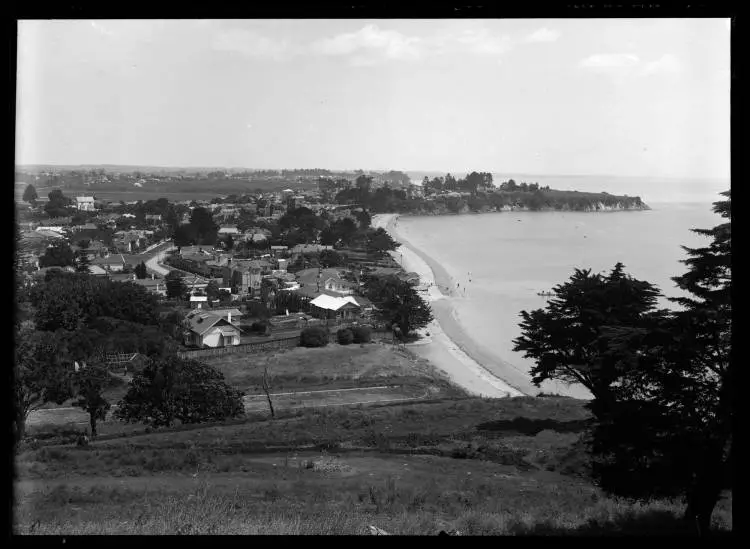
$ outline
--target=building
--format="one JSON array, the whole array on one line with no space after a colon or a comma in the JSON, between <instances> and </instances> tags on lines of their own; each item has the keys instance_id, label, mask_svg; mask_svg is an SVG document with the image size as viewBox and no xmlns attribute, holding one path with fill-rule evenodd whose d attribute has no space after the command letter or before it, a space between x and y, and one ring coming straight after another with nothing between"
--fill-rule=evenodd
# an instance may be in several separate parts
<instances>
[{"instance_id":1,"label":"building","mask_svg":"<svg viewBox=\"0 0 750 549\"><path fill-rule=\"evenodd\" d=\"M210 314L221 317L222 318L231 324L239 328L241 319L243 315L239 309L235 308L221 309L223 308L216 308L214 309L210 309Z\"/></svg>"},{"instance_id":2,"label":"building","mask_svg":"<svg viewBox=\"0 0 750 549\"><path fill-rule=\"evenodd\" d=\"M221 316L215 315L203 309L197 309L190 312L185 319L185 324L184 341L186 345L202 347L222 347L226 346L239 345L241 333L240 329L229 321Z\"/></svg>"},{"instance_id":3,"label":"building","mask_svg":"<svg viewBox=\"0 0 750 549\"><path fill-rule=\"evenodd\" d=\"M236 225L222 225L218 232L219 236L225 236L230 235L235 236L241 234Z\"/></svg>"},{"instance_id":4,"label":"building","mask_svg":"<svg viewBox=\"0 0 750 549\"><path fill-rule=\"evenodd\" d=\"M254 260L248 261L237 261L223 268L223 285L233 288L233 292L242 295L253 295L260 290L262 278L263 274L269 271L270 266L269 262Z\"/></svg>"},{"instance_id":5,"label":"building","mask_svg":"<svg viewBox=\"0 0 750 549\"><path fill-rule=\"evenodd\" d=\"M311 313L315 316L319 318L343 320L359 318L362 312L361 307L352 296L338 297L323 294L310 301Z\"/></svg>"},{"instance_id":6,"label":"building","mask_svg":"<svg viewBox=\"0 0 750 549\"><path fill-rule=\"evenodd\" d=\"M76 208L80 211L95 211L95 202L93 196L80 196L75 198L76 204Z\"/></svg>"}]
</instances>

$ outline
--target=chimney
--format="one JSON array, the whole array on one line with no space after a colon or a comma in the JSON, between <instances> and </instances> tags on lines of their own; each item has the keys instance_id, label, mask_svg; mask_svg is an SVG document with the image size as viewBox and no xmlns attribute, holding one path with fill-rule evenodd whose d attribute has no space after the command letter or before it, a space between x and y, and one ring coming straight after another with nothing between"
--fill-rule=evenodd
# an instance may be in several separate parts
<instances>
[{"instance_id":1,"label":"chimney","mask_svg":"<svg viewBox=\"0 0 750 549\"><path fill-rule=\"evenodd\" d=\"M227 316L227 320L231 325L232 321L232 318L231 311L228 311Z\"/></svg>"}]
</instances>

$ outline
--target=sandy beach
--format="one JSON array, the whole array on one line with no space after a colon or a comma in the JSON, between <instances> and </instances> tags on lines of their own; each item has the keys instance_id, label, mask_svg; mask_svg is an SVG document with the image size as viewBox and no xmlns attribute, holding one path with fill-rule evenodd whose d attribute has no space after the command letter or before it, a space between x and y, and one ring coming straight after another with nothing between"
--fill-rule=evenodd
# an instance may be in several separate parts
<instances>
[{"instance_id":1,"label":"sandy beach","mask_svg":"<svg viewBox=\"0 0 750 549\"><path fill-rule=\"evenodd\" d=\"M402 244L397 251L391 253L395 260L399 262L405 270L419 274L421 284L429 287L425 297L432 307L434 319L426 328L419 331L423 336L421 340L409 346L413 352L428 360L447 375L452 381L472 394L495 398L521 396L535 393L526 377L517 372L508 379L502 379L493 374L481 363L482 359L486 360L465 335L454 315L451 300L457 298L454 288L454 282L447 272L411 245L398 233L397 224L398 214L380 214L373 216L372 225L376 228L381 227L387 230L392 237Z\"/></svg>"}]
</instances>

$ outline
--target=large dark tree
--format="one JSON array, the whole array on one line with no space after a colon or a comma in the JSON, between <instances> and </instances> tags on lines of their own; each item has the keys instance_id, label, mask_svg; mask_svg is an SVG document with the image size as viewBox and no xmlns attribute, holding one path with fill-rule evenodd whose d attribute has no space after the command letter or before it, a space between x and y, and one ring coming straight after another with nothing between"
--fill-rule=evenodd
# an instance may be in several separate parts
<instances>
[{"instance_id":1,"label":"large dark tree","mask_svg":"<svg viewBox=\"0 0 750 549\"><path fill-rule=\"evenodd\" d=\"M404 336L408 336L413 330L424 327L433 320L432 312L429 306L411 285L394 277L370 277L365 280L365 292L368 298L377 305L377 314L382 321L393 324L398 324Z\"/></svg>"},{"instance_id":2,"label":"large dark tree","mask_svg":"<svg viewBox=\"0 0 750 549\"><path fill-rule=\"evenodd\" d=\"M139 279L143 279L147 278L147 268L144 262L142 261L141 263L137 265L134 269L135 276Z\"/></svg>"},{"instance_id":3,"label":"large dark tree","mask_svg":"<svg viewBox=\"0 0 750 549\"><path fill-rule=\"evenodd\" d=\"M13 383L13 431L15 442L21 441L25 433L26 421L30 412L49 402L61 404L71 396L71 389L69 383L69 370L64 349L65 345L57 335L40 332L27 325L21 325L15 333L15 351Z\"/></svg>"},{"instance_id":4,"label":"large dark tree","mask_svg":"<svg viewBox=\"0 0 750 549\"><path fill-rule=\"evenodd\" d=\"M115 412L115 416L128 422L139 422L156 426L169 426L176 420L186 423L198 423L210 421L217 421L242 415L245 411L242 401L243 393L227 384L222 373L214 368L202 362L170 356L155 360L150 360L144 369L132 381L128 391Z\"/></svg>"},{"instance_id":5,"label":"large dark tree","mask_svg":"<svg viewBox=\"0 0 750 549\"><path fill-rule=\"evenodd\" d=\"M64 217L72 212L71 208L70 208L72 200L64 195L62 191L58 189L48 192L48 201L43 208L50 218Z\"/></svg>"},{"instance_id":6,"label":"large dark tree","mask_svg":"<svg viewBox=\"0 0 750 549\"><path fill-rule=\"evenodd\" d=\"M532 379L537 386L546 380L554 379L568 383L581 383L598 399L611 400L611 385L622 375L618 359L603 354L609 347L611 336L608 328L621 327L649 329L663 319L666 313L655 309L660 292L652 284L628 276L619 262L608 275L592 274L591 270L576 269L569 281L552 289L555 295L544 309L520 312L522 335L514 340L514 350L535 361L535 366L531 369Z\"/></svg>"},{"instance_id":7,"label":"large dark tree","mask_svg":"<svg viewBox=\"0 0 750 549\"><path fill-rule=\"evenodd\" d=\"M38 195L35 188L32 184L28 184L24 191L22 199L32 205L35 205L37 198L38 200Z\"/></svg>"},{"instance_id":8,"label":"large dark tree","mask_svg":"<svg viewBox=\"0 0 750 549\"><path fill-rule=\"evenodd\" d=\"M39 260L40 267L47 267L58 266L62 267L75 265L75 254L69 245L64 240L56 240L51 247L47 248L44 255Z\"/></svg>"},{"instance_id":9,"label":"large dark tree","mask_svg":"<svg viewBox=\"0 0 750 549\"><path fill-rule=\"evenodd\" d=\"M209 211L201 207L195 207L191 213L190 224L193 229L198 244L212 245L216 242L219 228L214 221Z\"/></svg>"},{"instance_id":10,"label":"large dark tree","mask_svg":"<svg viewBox=\"0 0 750 549\"><path fill-rule=\"evenodd\" d=\"M72 374L72 388L77 398L72 404L88 413L91 437L97 437L97 421L105 421L107 412L112 406L105 396L105 391L112 383L113 378L105 362L100 359L93 359L87 362L79 364Z\"/></svg>"},{"instance_id":11,"label":"large dark tree","mask_svg":"<svg viewBox=\"0 0 750 549\"><path fill-rule=\"evenodd\" d=\"M165 277L166 289L167 297L171 299L178 299L185 295L187 291L187 287L178 271L170 271Z\"/></svg>"},{"instance_id":12,"label":"large dark tree","mask_svg":"<svg viewBox=\"0 0 750 549\"><path fill-rule=\"evenodd\" d=\"M593 438L595 461L594 473L601 485L611 493L644 500L660 496L684 496L687 504L685 518L702 534L708 533L714 508L724 489L730 486L733 449L732 423L734 406L732 396L734 365L731 354L731 222L727 221L711 230L694 230L699 234L710 237L712 243L702 248L684 248L689 257L683 262L689 267L686 273L673 279L689 296L672 299L683 307L676 311L668 322L649 332L621 329L614 353L619 355L633 373L619 385L616 406L593 408L599 419ZM715 203L714 211L729 220L731 213L730 193L725 192L726 200Z\"/></svg>"}]
</instances>

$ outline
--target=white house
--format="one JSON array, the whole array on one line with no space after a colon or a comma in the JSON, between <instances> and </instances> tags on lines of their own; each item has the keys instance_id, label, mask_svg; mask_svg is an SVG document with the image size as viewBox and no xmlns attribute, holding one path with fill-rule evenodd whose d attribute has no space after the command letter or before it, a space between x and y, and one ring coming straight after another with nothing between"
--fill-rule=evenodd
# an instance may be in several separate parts
<instances>
[{"instance_id":1,"label":"white house","mask_svg":"<svg viewBox=\"0 0 750 549\"><path fill-rule=\"evenodd\" d=\"M238 229L235 225L222 225L219 230L218 233L220 235L239 235L240 231Z\"/></svg>"},{"instance_id":2,"label":"white house","mask_svg":"<svg viewBox=\"0 0 750 549\"><path fill-rule=\"evenodd\" d=\"M186 345L191 345L213 347L222 347L226 346L239 345L240 341L240 332L239 328L223 318L212 314L204 310L193 310L186 317L186 328L184 336Z\"/></svg>"},{"instance_id":3,"label":"white house","mask_svg":"<svg viewBox=\"0 0 750 549\"><path fill-rule=\"evenodd\" d=\"M361 306L352 296L340 297L336 297L324 294L321 294L310 302L313 307L312 311L315 316L340 319L355 318L359 316L361 312Z\"/></svg>"},{"instance_id":4,"label":"white house","mask_svg":"<svg viewBox=\"0 0 750 549\"><path fill-rule=\"evenodd\" d=\"M76 206L78 210L83 211L94 211L95 207L94 196L80 196L75 198L76 202Z\"/></svg>"}]
</instances>

